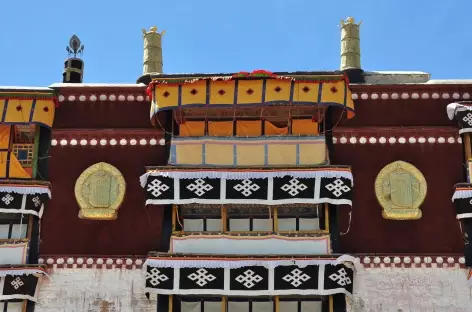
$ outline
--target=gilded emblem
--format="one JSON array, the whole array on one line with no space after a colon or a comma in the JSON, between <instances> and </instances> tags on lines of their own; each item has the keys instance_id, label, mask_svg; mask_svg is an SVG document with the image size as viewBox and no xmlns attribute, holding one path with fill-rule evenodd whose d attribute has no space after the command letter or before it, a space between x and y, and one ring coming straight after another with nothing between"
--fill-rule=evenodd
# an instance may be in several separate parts
<instances>
[{"instance_id":1,"label":"gilded emblem","mask_svg":"<svg viewBox=\"0 0 472 312\"><path fill-rule=\"evenodd\" d=\"M118 210L124 199L126 187L126 182L120 171L115 167L104 162L100 162L89 167L80 175L75 185L75 195L77 202L80 207L79 218L83 219L104 220L112 220L116 219Z\"/></svg>"},{"instance_id":2,"label":"gilded emblem","mask_svg":"<svg viewBox=\"0 0 472 312\"><path fill-rule=\"evenodd\" d=\"M422 218L422 211L419 209L425 199L427 191L427 183L422 173L414 166L406 162L400 161L396 161L385 166L379 173L375 181L375 192L378 200L383 209L382 215L385 219L400 220L416 220Z\"/></svg>"}]
</instances>

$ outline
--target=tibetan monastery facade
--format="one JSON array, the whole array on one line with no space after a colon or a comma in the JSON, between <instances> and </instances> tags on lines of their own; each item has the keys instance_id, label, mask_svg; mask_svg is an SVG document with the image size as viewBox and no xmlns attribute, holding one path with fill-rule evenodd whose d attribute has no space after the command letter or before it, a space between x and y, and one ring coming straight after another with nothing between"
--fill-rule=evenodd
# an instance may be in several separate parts
<instances>
[{"instance_id":1,"label":"tibetan monastery facade","mask_svg":"<svg viewBox=\"0 0 472 312\"><path fill-rule=\"evenodd\" d=\"M470 102L472 81L435 81L423 72L368 72L361 68L359 25L350 18L341 24L341 70L326 72L274 72L259 70L222 74L168 74L163 71L162 34L155 27L143 31L144 49L143 75L133 84L84 84L83 46L77 36L71 37L62 82L43 88L1 88L0 95L3 165L0 169L1 242L0 251L1 304L5 311L210 312L472 311L468 278L472 255L468 242L472 229L471 149L472 113Z\"/></svg>"}]
</instances>

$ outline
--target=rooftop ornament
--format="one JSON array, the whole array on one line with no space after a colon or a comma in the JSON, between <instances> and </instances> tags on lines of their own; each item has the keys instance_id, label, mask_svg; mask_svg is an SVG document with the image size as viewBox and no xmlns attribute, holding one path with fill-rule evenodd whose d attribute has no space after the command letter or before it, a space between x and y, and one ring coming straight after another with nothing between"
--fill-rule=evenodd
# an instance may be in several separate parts
<instances>
[{"instance_id":1,"label":"rooftop ornament","mask_svg":"<svg viewBox=\"0 0 472 312\"><path fill-rule=\"evenodd\" d=\"M67 47L66 48L66 52L67 50L69 56L74 55L72 56L77 57L77 55L82 55L84 50L84 45L82 45L80 40L78 36L74 35L70 38L69 42L69 46Z\"/></svg>"}]
</instances>

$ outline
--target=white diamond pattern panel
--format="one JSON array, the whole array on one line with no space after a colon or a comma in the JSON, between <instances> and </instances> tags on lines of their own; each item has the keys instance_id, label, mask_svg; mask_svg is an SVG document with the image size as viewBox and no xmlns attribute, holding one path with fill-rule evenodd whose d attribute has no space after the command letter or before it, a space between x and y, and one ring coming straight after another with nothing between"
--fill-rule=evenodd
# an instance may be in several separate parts
<instances>
[{"instance_id":1,"label":"white diamond pattern panel","mask_svg":"<svg viewBox=\"0 0 472 312\"><path fill-rule=\"evenodd\" d=\"M202 269L197 270L196 272L189 275L188 278L193 281L198 285L201 287L202 287L208 284L208 282L210 282L216 279L216 277L208 272L206 269L200 268Z\"/></svg>"},{"instance_id":2,"label":"white diamond pattern panel","mask_svg":"<svg viewBox=\"0 0 472 312\"><path fill-rule=\"evenodd\" d=\"M297 195L302 191L306 190L308 187L297 179L296 178L292 178L289 182L290 183L284 184L281 188L282 190L288 193L293 197Z\"/></svg>"},{"instance_id":3,"label":"white diamond pattern panel","mask_svg":"<svg viewBox=\"0 0 472 312\"><path fill-rule=\"evenodd\" d=\"M188 190L193 192L196 195L200 197L206 193L207 192L213 189L213 188L210 184L206 183L203 179L198 179L194 181L194 183L188 185L187 188Z\"/></svg>"},{"instance_id":4,"label":"white diamond pattern panel","mask_svg":"<svg viewBox=\"0 0 472 312\"><path fill-rule=\"evenodd\" d=\"M247 288L249 289L253 287L258 283L263 280L263 278L252 270L248 269L242 274L238 276L237 275L236 281L237 281L242 284Z\"/></svg>"},{"instance_id":5,"label":"white diamond pattern panel","mask_svg":"<svg viewBox=\"0 0 472 312\"><path fill-rule=\"evenodd\" d=\"M326 189L330 191L335 197L339 197L345 193L349 192L351 190L349 186L345 185L343 181L339 179L336 179L335 181L331 183L326 185Z\"/></svg>"}]
</instances>

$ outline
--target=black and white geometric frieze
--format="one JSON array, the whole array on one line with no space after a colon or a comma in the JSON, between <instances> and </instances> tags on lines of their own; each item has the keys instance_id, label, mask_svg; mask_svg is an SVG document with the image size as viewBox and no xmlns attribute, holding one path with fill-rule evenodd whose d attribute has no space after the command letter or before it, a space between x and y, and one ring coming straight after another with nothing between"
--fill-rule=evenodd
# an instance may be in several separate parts
<instances>
[{"instance_id":1,"label":"black and white geometric frieze","mask_svg":"<svg viewBox=\"0 0 472 312\"><path fill-rule=\"evenodd\" d=\"M3 213L31 214L36 216L41 217L44 209L44 204L48 199L48 194L21 194L14 192L10 192L0 191L0 212Z\"/></svg>"},{"instance_id":2,"label":"black and white geometric frieze","mask_svg":"<svg viewBox=\"0 0 472 312\"><path fill-rule=\"evenodd\" d=\"M239 179L211 178L175 178L150 175L146 180L144 187L147 193L146 204L162 205L167 204L190 204L194 203L201 204L253 204L270 205L304 203L310 204L327 203L338 205L344 204L351 205L352 189L352 180L344 177L312 177L306 178L289 176L261 178L243 178Z\"/></svg>"},{"instance_id":3,"label":"black and white geometric frieze","mask_svg":"<svg viewBox=\"0 0 472 312\"><path fill-rule=\"evenodd\" d=\"M289 265L281 265L267 268L263 266L247 266L235 268L223 268L201 267L196 268L146 267L146 292L158 294L199 295L261 296L286 295L328 295L341 293L352 296L354 273L353 269L342 264L318 264L305 266Z\"/></svg>"},{"instance_id":4,"label":"black and white geometric frieze","mask_svg":"<svg viewBox=\"0 0 472 312\"><path fill-rule=\"evenodd\" d=\"M36 301L38 293L40 282L42 275L40 274L20 274L16 275L7 275L0 277L0 284L2 288L0 294L0 300L5 300L24 299L34 301Z\"/></svg>"},{"instance_id":5,"label":"black and white geometric frieze","mask_svg":"<svg viewBox=\"0 0 472 312\"><path fill-rule=\"evenodd\" d=\"M456 115L456 118L461 128L462 129L458 132L461 133L465 133L472 132L472 110L468 109L466 110L458 111Z\"/></svg>"},{"instance_id":6,"label":"black and white geometric frieze","mask_svg":"<svg viewBox=\"0 0 472 312\"><path fill-rule=\"evenodd\" d=\"M456 218L459 219L472 218L472 184L466 183L460 183L455 186L455 191L453 195L452 202L453 200L456 210Z\"/></svg>"}]
</instances>

